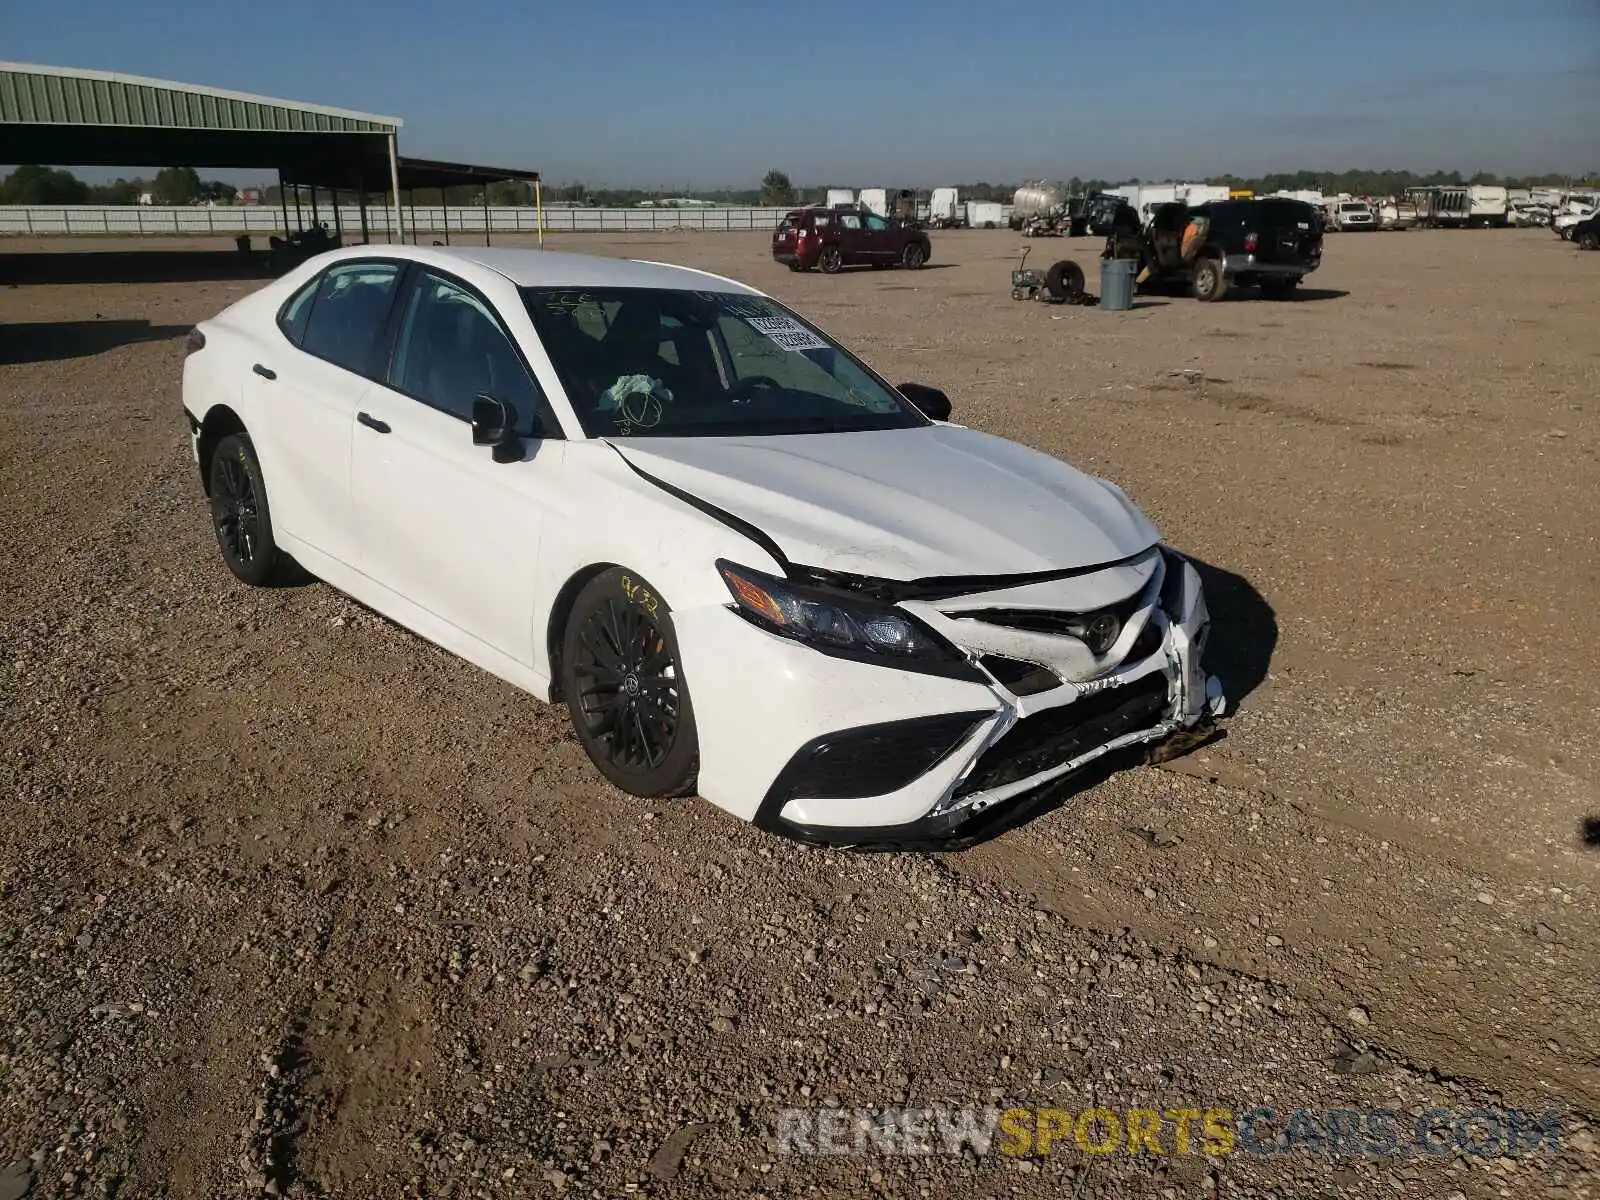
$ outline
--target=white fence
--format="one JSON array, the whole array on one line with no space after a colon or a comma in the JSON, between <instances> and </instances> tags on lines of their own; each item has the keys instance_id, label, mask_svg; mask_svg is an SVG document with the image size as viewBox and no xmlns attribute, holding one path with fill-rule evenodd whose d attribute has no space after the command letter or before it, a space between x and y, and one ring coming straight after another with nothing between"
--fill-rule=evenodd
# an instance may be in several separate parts
<instances>
[{"instance_id":1,"label":"white fence","mask_svg":"<svg viewBox=\"0 0 1600 1200\"><path fill-rule=\"evenodd\" d=\"M234 235L245 233L268 235L284 230L279 207L31 206L0 206L0 235ZM754 207L706 208L555 208L542 210L545 232L769 231L787 209ZM484 234L486 215L492 233L538 233L538 211L531 207L452 208L420 207L401 209L404 232ZM370 203L367 209L368 230L383 236L390 232L393 209ZM360 208L342 205L339 216L347 239L360 233ZM312 224L310 205L303 205L298 220L292 205L287 215L291 230ZM334 228L333 211L319 206L317 218Z\"/></svg>"}]
</instances>

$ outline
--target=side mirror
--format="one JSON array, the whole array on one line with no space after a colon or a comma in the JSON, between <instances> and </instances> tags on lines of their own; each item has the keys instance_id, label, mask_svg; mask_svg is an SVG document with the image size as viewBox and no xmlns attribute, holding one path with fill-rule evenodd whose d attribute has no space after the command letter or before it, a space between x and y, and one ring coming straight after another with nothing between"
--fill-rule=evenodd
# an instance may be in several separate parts
<instances>
[{"instance_id":1,"label":"side mirror","mask_svg":"<svg viewBox=\"0 0 1600 1200\"><path fill-rule=\"evenodd\" d=\"M487 393L480 393L473 401L471 423L473 444L491 446L493 460L499 464L518 460L523 452L520 439L515 432L516 413L511 405Z\"/></svg>"},{"instance_id":2,"label":"side mirror","mask_svg":"<svg viewBox=\"0 0 1600 1200\"><path fill-rule=\"evenodd\" d=\"M952 410L951 402L946 394L938 389L926 385L914 383L904 383L898 386L897 390L920 411L932 421L946 421L950 418Z\"/></svg>"}]
</instances>

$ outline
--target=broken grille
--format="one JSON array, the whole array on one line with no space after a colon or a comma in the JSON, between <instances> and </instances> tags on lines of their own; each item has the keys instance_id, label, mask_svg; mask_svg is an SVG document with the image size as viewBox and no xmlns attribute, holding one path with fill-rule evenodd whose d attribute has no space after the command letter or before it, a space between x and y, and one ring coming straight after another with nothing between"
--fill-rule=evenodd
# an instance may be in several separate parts
<instances>
[{"instance_id":1,"label":"broken grille","mask_svg":"<svg viewBox=\"0 0 1600 1200\"><path fill-rule=\"evenodd\" d=\"M1164 673L1156 672L1138 680L1023 719L984 753L955 792L957 798L1018 782L1073 759L1123 735L1158 724L1168 706L1168 683Z\"/></svg>"}]
</instances>

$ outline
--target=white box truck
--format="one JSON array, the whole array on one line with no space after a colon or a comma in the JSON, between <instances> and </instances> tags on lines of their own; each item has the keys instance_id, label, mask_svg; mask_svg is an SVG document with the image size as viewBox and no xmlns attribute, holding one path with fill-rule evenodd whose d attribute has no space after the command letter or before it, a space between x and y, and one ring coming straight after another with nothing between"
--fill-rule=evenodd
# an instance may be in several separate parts
<instances>
[{"instance_id":1,"label":"white box truck","mask_svg":"<svg viewBox=\"0 0 1600 1200\"><path fill-rule=\"evenodd\" d=\"M1005 223L1004 206L998 202L969 200L966 204L966 219L968 227L974 229L996 229Z\"/></svg>"},{"instance_id":2,"label":"white box truck","mask_svg":"<svg viewBox=\"0 0 1600 1200\"><path fill-rule=\"evenodd\" d=\"M935 187L932 191L928 209L929 224L935 228L949 228L958 227L965 223L965 208L960 205L957 187Z\"/></svg>"},{"instance_id":3,"label":"white box truck","mask_svg":"<svg viewBox=\"0 0 1600 1200\"><path fill-rule=\"evenodd\" d=\"M828 188L825 204L830 208L840 206L850 206L856 204L856 196L853 190L848 189Z\"/></svg>"},{"instance_id":4,"label":"white box truck","mask_svg":"<svg viewBox=\"0 0 1600 1200\"><path fill-rule=\"evenodd\" d=\"M1507 187L1491 185L1472 185L1468 188L1469 208L1469 222L1474 225L1482 225L1486 227L1505 227L1508 223L1509 198Z\"/></svg>"},{"instance_id":5,"label":"white box truck","mask_svg":"<svg viewBox=\"0 0 1600 1200\"><path fill-rule=\"evenodd\" d=\"M868 210L881 216L888 216L888 194L885 188L867 188L861 190L859 194L859 203Z\"/></svg>"}]
</instances>

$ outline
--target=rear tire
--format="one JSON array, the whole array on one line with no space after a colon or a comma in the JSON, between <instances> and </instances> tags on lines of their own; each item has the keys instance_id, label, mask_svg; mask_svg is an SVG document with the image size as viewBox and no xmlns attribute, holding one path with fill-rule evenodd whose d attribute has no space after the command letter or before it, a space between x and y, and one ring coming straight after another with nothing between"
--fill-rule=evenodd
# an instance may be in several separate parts
<instances>
[{"instance_id":1,"label":"rear tire","mask_svg":"<svg viewBox=\"0 0 1600 1200\"><path fill-rule=\"evenodd\" d=\"M1579 235L1578 242L1579 248L1592 251L1600 248L1600 234L1593 230L1588 230Z\"/></svg>"},{"instance_id":2,"label":"rear tire","mask_svg":"<svg viewBox=\"0 0 1600 1200\"><path fill-rule=\"evenodd\" d=\"M627 569L612 566L588 582L575 598L563 639L559 681L576 737L594 764L609 781L628 794L648 798L693 794L698 770L697 732L668 605L647 581Z\"/></svg>"},{"instance_id":3,"label":"rear tire","mask_svg":"<svg viewBox=\"0 0 1600 1200\"><path fill-rule=\"evenodd\" d=\"M902 263L905 268L913 270L920 269L925 263L928 257L926 248L917 242L911 242L905 246L902 255Z\"/></svg>"},{"instance_id":4,"label":"rear tire","mask_svg":"<svg viewBox=\"0 0 1600 1200\"><path fill-rule=\"evenodd\" d=\"M1202 258L1195 263L1193 279L1193 292L1196 299L1203 302L1216 302L1227 292L1227 280L1221 263L1216 258Z\"/></svg>"},{"instance_id":5,"label":"rear tire","mask_svg":"<svg viewBox=\"0 0 1600 1200\"><path fill-rule=\"evenodd\" d=\"M819 266L824 273L831 274L837 274L842 270L843 264L842 251L836 246L826 246L821 252L819 259Z\"/></svg>"},{"instance_id":6,"label":"rear tire","mask_svg":"<svg viewBox=\"0 0 1600 1200\"><path fill-rule=\"evenodd\" d=\"M235 577L250 586L267 587L277 579L289 560L275 543L268 499L261 468L247 433L224 436L213 451L208 474L213 528L223 560Z\"/></svg>"}]
</instances>

